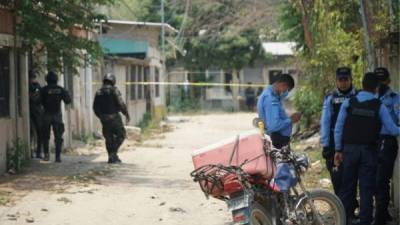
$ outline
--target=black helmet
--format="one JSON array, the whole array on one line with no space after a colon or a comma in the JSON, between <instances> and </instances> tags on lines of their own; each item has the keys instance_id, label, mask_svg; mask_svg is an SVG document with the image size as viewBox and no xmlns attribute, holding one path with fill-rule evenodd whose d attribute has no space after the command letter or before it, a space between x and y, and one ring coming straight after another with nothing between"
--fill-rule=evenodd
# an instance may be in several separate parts
<instances>
[{"instance_id":1,"label":"black helmet","mask_svg":"<svg viewBox=\"0 0 400 225\"><path fill-rule=\"evenodd\" d=\"M56 83L58 82L58 78L57 74L53 71L49 71L46 77L46 78L47 83Z\"/></svg>"},{"instance_id":2,"label":"black helmet","mask_svg":"<svg viewBox=\"0 0 400 225\"><path fill-rule=\"evenodd\" d=\"M29 79L31 80L37 78L37 73L34 69L30 69L29 72Z\"/></svg>"},{"instance_id":3,"label":"black helmet","mask_svg":"<svg viewBox=\"0 0 400 225\"><path fill-rule=\"evenodd\" d=\"M103 78L103 83L105 83L107 81L111 82L112 85L115 85L116 81L116 79L115 75L111 73L107 73Z\"/></svg>"}]
</instances>

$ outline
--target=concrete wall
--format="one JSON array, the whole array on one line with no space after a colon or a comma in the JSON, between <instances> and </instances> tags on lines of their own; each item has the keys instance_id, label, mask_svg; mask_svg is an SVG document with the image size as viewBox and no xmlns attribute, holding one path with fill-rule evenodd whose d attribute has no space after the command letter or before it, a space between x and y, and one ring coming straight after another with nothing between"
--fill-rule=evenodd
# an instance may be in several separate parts
<instances>
[{"instance_id":1,"label":"concrete wall","mask_svg":"<svg viewBox=\"0 0 400 225\"><path fill-rule=\"evenodd\" d=\"M138 99L138 87L136 87L136 96L137 98L134 100L130 98L131 94L131 85L125 84L126 82L130 82L130 74L132 73L132 69L136 69L138 74L139 73L143 75L139 75L143 77L144 77L142 69L145 66L142 64L127 64L123 65L119 65L117 69L122 75L122 73L126 74L125 79L122 79L120 86L121 88L121 92L123 93L125 101L126 102L131 119L129 125L135 126L136 125L142 120L144 115L146 112L146 102L144 94L144 92L142 89L142 98ZM133 67L131 66L136 65L136 67L131 68Z\"/></svg>"},{"instance_id":2,"label":"concrete wall","mask_svg":"<svg viewBox=\"0 0 400 225\"><path fill-rule=\"evenodd\" d=\"M20 59L20 64L18 65L20 69L20 77L19 75L20 82L21 108L17 109L20 112L18 116L16 116L16 110L17 100L15 86L16 79L15 74L15 69L14 57L15 51L11 47L9 56L10 62L10 79L9 83L10 91L10 99L9 103L10 107L10 117L0 118L0 173L6 172L6 161L7 149L12 146L14 140L18 138L24 142L25 144L29 144L30 140L29 133L30 128L29 125L29 110L28 83L27 60L27 56L24 54L18 56ZM0 47L9 47L13 46L9 42L11 36L0 34ZM26 151L26 158L30 157L30 153ZM17 132L15 131L17 126Z\"/></svg>"},{"instance_id":3,"label":"concrete wall","mask_svg":"<svg viewBox=\"0 0 400 225\"><path fill-rule=\"evenodd\" d=\"M73 90L70 92L73 93L73 103L71 109L71 131L73 138L78 139L90 136L93 130L93 114L91 113L92 109L93 100L92 89L92 66L83 60L83 67L77 68L78 74L69 77L73 82L73 86L68 88ZM85 58L84 54L82 57Z\"/></svg>"}]
</instances>

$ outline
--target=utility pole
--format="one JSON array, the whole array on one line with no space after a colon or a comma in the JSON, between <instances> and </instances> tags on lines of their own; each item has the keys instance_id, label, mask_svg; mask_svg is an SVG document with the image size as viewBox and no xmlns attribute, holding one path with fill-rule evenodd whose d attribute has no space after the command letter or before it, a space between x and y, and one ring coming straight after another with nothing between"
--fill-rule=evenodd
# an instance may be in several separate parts
<instances>
[{"instance_id":1,"label":"utility pole","mask_svg":"<svg viewBox=\"0 0 400 225\"><path fill-rule=\"evenodd\" d=\"M165 19L165 11L164 0L161 0L161 40L162 56L165 57L165 25L164 27Z\"/></svg>"},{"instance_id":2,"label":"utility pole","mask_svg":"<svg viewBox=\"0 0 400 225\"><path fill-rule=\"evenodd\" d=\"M360 12L363 25L364 29L364 37L365 45L367 53L367 63L368 63L367 67L369 71L373 71L373 70L376 66L375 50L374 47L373 42L369 39L370 31L368 24L368 21L367 6L365 1L364 0L360 0Z\"/></svg>"},{"instance_id":3,"label":"utility pole","mask_svg":"<svg viewBox=\"0 0 400 225\"><path fill-rule=\"evenodd\" d=\"M14 89L15 97L14 95L15 103L15 109L14 107L15 113L15 140L14 147L17 147L19 143L18 144L19 138L19 109L20 111L19 105L20 101L22 104L22 92L20 82L19 82L21 70L18 70L20 66L18 62L19 54L17 42L17 17L15 12L17 11L17 1L14 1L13 8L14 11L13 14L12 22L13 26L13 51L14 81ZM29 159L30 157L30 151L28 150L25 154L25 159Z\"/></svg>"}]
</instances>

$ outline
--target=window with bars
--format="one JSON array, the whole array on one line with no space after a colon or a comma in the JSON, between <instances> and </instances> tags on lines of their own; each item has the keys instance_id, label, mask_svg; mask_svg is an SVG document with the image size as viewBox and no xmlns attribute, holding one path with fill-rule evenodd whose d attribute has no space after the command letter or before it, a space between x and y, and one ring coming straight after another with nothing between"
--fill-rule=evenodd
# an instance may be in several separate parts
<instances>
[{"instance_id":1,"label":"window with bars","mask_svg":"<svg viewBox=\"0 0 400 225\"><path fill-rule=\"evenodd\" d=\"M130 99L132 100L136 100L137 97L136 92L136 85L138 84L134 84L137 82L137 66L133 65L131 66L130 81L131 82L129 86L130 86Z\"/></svg>"},{"instance_id":2,"label":"window with bars","mask_svg":"<svg viewBox=\"0 0 400 225\"><path fill-rule=\"evenodd\" d=\"M155 90L155 96L158 97L160 96L160 85L158 84L160 81L160 77L159 68L155 68L155 83L156 81Z\"/></svg>"},{"instance_id":3,"label":"window with bars","mask_svg":"<svg viewBox=\"0 0 400 225\"><path fill-rule=\"evenodd\" d=\"M18 114L21 118L22 114L22 83L23 75L21 72L21 63L23 62L22 55L21 55L19 50L17 51L15 51L17 55L16 59L17 61L16 65L17 65L16 71L17 75L17 96L18 110Z\"/></svg>"},{"instance_id":4,"label":"window with bars","mask_svg":"<svg viewBox=\"0 0 400 225\"><path fill-rule=\"evenodd\" d=\"M9 117L10 115L10 64L10 60L9 49L5 48L1 49L0 50L0 117Z\"/></svg>"},{"instance_id":5,"label":"window with bars","mask_svg":"<svg viewBox=\"0 0 400 225\"><path fill-rule=\"evenodd\" d=\"M149 80L150 70L148 69L151 69L147 66L145 67L144 68L144 82L148 82ZM146 99L149 95L149 85L145 84L147 85L144 85L144 96Z\"/></svg>"},{"instance_id":6,"label":"window with bars","mask_svg":"<svg viewBox=\"0 0 400 225\"><path fill-rule=\"evenodd\" d=\"M232 73L226 73L225 72L224 77L225 84L230 84L232 82L233 78L233 77ZM227 93L231 93L232 91L231 86L225 86L225 92Z\"/></svg>"},{"instance_id":7,"label":"window with bars","mask_svg":"<svg viewBox=\"0 0 400 225\"><path fill-rule=\"evenodd\" d=\"M143 84L140 84L140 82L143 82L143 66L142 66L137 67L139 68L138 75L138 83L139 81L138 88L138 99L143 99Z\"/></svg>"}]
</instances>

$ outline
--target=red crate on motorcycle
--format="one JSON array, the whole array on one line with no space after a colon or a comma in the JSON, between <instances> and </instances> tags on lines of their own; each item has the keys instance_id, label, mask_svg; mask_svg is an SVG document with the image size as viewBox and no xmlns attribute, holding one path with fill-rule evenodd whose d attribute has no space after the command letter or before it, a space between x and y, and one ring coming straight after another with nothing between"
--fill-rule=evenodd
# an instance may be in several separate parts
<instances>
[{"instance_id":1,"label":"red crate on motorcycle","mask_svg":"<svg viewBox=\"0 0 400 225\"><path fill-rule=\"evenodd\" d=\"M263 147L264 143L260 134L255 131L240 134L238 137L233 137L203 148L197 150L193 152L192 157L195 169L199 168L206 165L213 164L215 165L220 164L227 166L231 165L238 166L245 162L246 162L242 168L246 172L251 175L260 175L264 180L269 180L273 178L275 169L275 165L270 158L265 152ZM213 193L214 196L224 194L220 193ZM228 181L223 181L224 185L226 185Z\"/></svg>"}]
</instances>

